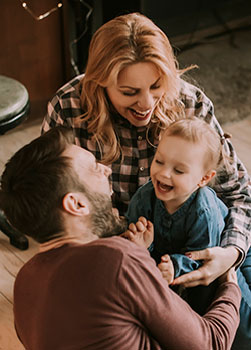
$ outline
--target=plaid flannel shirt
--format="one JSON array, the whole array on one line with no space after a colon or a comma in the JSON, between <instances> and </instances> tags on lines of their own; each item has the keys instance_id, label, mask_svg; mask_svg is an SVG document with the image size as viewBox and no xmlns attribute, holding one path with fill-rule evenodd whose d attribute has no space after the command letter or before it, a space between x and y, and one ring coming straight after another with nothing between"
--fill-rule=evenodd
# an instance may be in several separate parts
<instances>
[{"instance_id":1,"label":"plaid flannel shirt","mask_svg":"<svg viewBox=\"0 0 251 350\"><path fill-rule=\"evenodd\" d=\"M124 214L130 199L139 187L149 180L150 167L156 148L147 141L146 136L146 127L136 127L132 125L124 118L119 115L113 115L113 124L122 149L124 154L123 162L119 159L109 166L112 168L112 179L114 195L114 205L119 209L121 214ZM229 208L229 215L222 236L221 246L225 247L231 245L236 246L242 254L240 261L242 261L250 245L250 226L251 210L250 181L249 176L244 166L237 157L230 140L226 140L225 146L228 150L234 160L234 171L230 173L225 172L221 174L214 188L217 194ZM96 142L91 139L92 135L88 134L86 122L80 120L78 117L84 113L80 105L81 84L79 83L83 75L76 77L59 89L48 105L48 112L43 122L42 128L42 132L45 132L51 128L58 125L63 125L72 129L75 137L75 143L93 153L96 158L100 159L101 155ZM214 115L214 111L213 104L200 89L182 80L180 95L180 99L184 103L186 116L196 116L203 119L216 129L219 134L223 136L223 131ZM157 147L157 141L152 140L152 143Z\"/></svg>"}]
</instances>

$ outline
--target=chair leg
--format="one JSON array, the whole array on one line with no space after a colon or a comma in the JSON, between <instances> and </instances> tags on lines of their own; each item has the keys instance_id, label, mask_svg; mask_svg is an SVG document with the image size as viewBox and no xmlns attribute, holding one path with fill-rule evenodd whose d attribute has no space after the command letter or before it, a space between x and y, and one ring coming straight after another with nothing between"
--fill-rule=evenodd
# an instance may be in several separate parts
<instances>
[{"instance_id":1,"label":"chair leg","mask_svg":"<svg viewBox=\"0 0 251 350\"><path fill-rule=\"evenodd\" d=\"M8 222L3 212L1 210L0 212L0 229L3 233L9 237L10 243L11 244L17 248L21 250L25 250L28 249L29 245L29 242L27 238L22 234L11 226Z\"/></svg>"}]
</instances>

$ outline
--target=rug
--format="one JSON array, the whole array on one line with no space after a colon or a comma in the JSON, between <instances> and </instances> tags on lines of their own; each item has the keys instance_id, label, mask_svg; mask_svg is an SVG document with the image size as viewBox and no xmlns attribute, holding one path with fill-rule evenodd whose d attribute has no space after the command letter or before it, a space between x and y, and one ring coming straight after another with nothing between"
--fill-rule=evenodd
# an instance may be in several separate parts
<instances>
[{"instance_id":1,"label":"rug","mask_svg":"<svg viewBox=\"0 0 251 350\"><path fill-rule=\"evenodd\" d=\"M213 102L215 109L215 115L221 124L244 119L251 116L251 28L233 32L232 41L229 35L225 35L204 43L183 51L177 51L177 57L181 68L189 66L191 64L195 64L200 67L191 71L186 74L189 81L200 87Z\"/></svg>"}]
</instances>

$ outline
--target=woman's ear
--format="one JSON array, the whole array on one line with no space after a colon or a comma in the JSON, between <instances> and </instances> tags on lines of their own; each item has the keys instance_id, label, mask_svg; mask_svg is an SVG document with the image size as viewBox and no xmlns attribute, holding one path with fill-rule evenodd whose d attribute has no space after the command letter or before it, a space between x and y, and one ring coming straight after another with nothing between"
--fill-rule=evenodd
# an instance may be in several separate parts
<instances>
[{"instance_id":1,"label":"woman's ear","mask_svg":"<svg viewBox=\"0 0 251 350\"><path fill-rule=\"evenodd\" d=\"M88 201L84 194L80 193L70 192L72 193L67 193L64 197L62 202L63 208L65 211L73 215L79 216L88 215L90 212L89 208L90 206Z\"/></svg>"},{"instance_id":2,"label":"woman's ear","mask_svg":"<svg viewBox=\"0 0 251 350\"><path fill-rule=\"evenodd\" d=\"M198 185L199 187L203 187L207 185L216 174L216 171L214 170L209 170L202 178L199 183Z\"/></svg>"}]
</instances>

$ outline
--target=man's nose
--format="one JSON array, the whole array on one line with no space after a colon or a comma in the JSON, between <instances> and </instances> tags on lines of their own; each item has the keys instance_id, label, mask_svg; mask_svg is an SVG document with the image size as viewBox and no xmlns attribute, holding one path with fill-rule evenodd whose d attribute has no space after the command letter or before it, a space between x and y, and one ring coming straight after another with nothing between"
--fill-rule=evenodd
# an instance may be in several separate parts
<instances>
[{"instance_id":1,"label":"man's nose","mask_svg":"<svg viewBox=\"0 0 251 350\"><path fill-rule=\"evenodd\" d=\"M109 177L112 173L111 167L110 169L108 166L103 165L103 169L105 176Z\"/></svg>"}]
</instances>

